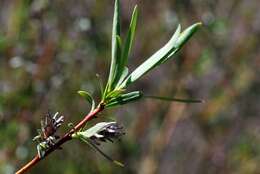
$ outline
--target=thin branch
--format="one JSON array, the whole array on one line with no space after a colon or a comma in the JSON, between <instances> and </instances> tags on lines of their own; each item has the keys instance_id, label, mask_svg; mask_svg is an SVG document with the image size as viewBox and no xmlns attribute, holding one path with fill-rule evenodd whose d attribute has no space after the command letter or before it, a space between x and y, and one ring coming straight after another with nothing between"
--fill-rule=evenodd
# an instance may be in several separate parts
<instances>
[{"instance_id":1,"label":"thin branch","mask_svg":"<svg viewBox=\"0 0 260 174\"><path fill-rule=\"evenodd\" d=\"M97 114L104 110L104 106L101 102L101 104L99 104L97 108L85 116L83 120L82 120L59 140L54 146L47 151L44 157L45 158L47 156L54 151L60 148L61 145L68 141L72 139L71 135L82 128L83 128L86 123L97 116ZM40 161L44 158L38 158L40 157L37 154L33 159L16 172L16 174L23 174L25 173L34 166Z\"/></svg>"}]
</instances>

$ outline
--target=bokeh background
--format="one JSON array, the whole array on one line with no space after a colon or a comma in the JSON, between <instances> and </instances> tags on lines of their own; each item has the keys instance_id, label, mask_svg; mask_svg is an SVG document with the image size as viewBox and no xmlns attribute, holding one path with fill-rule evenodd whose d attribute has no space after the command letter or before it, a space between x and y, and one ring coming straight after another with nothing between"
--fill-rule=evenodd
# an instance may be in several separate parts
<instances>
[{"instance_id":1,"label":"bokeh background","mask_svg":"<svg viewBox=\"0 0 260 174\"><path fill-rule=\"evenodd\" d=\"M125 127L126 135L118 142L104 144L101 148L112 157L125 163L126 168L120 168L112 164L84 144L74 141L67 143L61 151L57 151L34 167L29 173L62 173L66 174L83 173L97 173L184 174L260 174L260 70L260 19L260 0L122 0L122 17L123 33L126 33L134 4L138 4L140 12L135 42L128 67L132 70L168 41L179 22L185 28L195 22L200 21L204 23L203 29L196 34L175 58L148 74L129 88L141 89L148 95L175 96L175 97L204 99L206 103L194 104L172 103L147 99L105 112L100 117L116 119ZM113 10L113 0L80 0L74 1L52 0L0 0L0 174L10 174L32 159L36 152L36 145L32 140L40 126L40 121L49 110L54 113L58 111L65 116L66 122L60 131L60 135L68 129L67 123L77 123L89 109L88 104L75 93L80 89L89 90L98 100L100 96L97 74L105 81L109 71L111 30Z\"/></svg>"}]
</instances>

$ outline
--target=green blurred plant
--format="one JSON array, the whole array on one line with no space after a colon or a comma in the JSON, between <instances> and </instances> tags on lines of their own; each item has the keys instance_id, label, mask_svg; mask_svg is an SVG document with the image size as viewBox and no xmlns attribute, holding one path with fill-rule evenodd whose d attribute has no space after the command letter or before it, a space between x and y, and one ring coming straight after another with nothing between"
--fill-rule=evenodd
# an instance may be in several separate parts
<instances>
[{"instance_id":1,"label":"green blurred plant","mask_svg":"<svg viewBox=\"0 0 260 174\"><path fill-rule=\"evenodd\" d=\"M112 35L112 50L110 70L109 77L105 89L102 93L102 102L108 107L124 104L142 98L142 92L140 91L131 92L126 94L124 93L128 86L133 83L137 80L156 67L164 63L175 55L189 39L197 30L201 25L201 23L197 23L191 26L182 32L181 33L181 28L180 24L170 40L160 49L139 66L130 74L127 67L128 59L132 46L134 39L136 29L137 19L138 13L137 6L135 6L126 39L126 40L123 44L120 34L120 13L119 2L120 1L116 0L115 6Z\"/></svg>"},{"instance_id":2,"label":"green blurred plant","mask_svg":"<svg viewBox=\"0 0 260 174\"><path fill-rule=\"evenodd\" d=\"M172 37L167 43L144 62L136 68L133 72L129 73L127 66L130 53L134 40L137 22L138 12L137 6L135 6L132 16L128 32L125 41L122 41L120 30L120 4L119 0L115 0L114 13L112 32L112 41L111 62L109 74L107 82L105 86L101 86L101 100L96 107L95 103L96 103L90 93L86 91L78 91L79 94L87 100L91 105L91 110L76 126L72 126L72 129L66 134L51 145L46 148L40 149L45 152L37 154L45 154L42 156L38 155L30 162L16 173L23 173L39 161L58 148L67 141L73 139L78 139L89 145L111 161L123 167L122 163L112 159L100 150L97 146L102 142L107 140L111 141L115 138L119 138L123 133L122 128L115 122L101 122L90 128L85 128L85 124L92 119L96 117L98 113L102 111L106 108L110 108L115 106L122 105L138 100L144 97L169 101L186 102L190 103L201 102L201 100L183 99L179 99L167 97L149 96L145 96L142 91L138 91L126 92L128 86L135 82L150 71L172 58L184 45L188 41L201 25L201 23L194 24L181 32L181 26L179 25ZM43 140L42 144L48 140ZM44 128L43 133L44 135Z\"/></svg>"}]
</instances>

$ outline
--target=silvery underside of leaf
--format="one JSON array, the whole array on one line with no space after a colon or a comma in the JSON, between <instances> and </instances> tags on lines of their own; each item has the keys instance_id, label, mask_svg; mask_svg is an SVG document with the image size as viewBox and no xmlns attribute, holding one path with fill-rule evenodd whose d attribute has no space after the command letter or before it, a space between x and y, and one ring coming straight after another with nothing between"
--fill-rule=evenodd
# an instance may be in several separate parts
<instances>
[{"instance_id":1,"label":"silvery underside of leaf","mask_svg":"<svg viewBox=\"0 0 260 174\"><path fill-rule=\"evenodd\" d=\"M106 142L108 141L113 142L114 139L119 139L123 134L124 136L123 127L121 126L115 122L100 122L86 130L74 133L72 136L73 138L78 139L87 144L96 151L98 152L107 159L112 162L118 165L123 166L122 163L119 162L114 160L106 154L98 147L96 147L102 143L102 142Z\"/></svg>"}]
</instances>

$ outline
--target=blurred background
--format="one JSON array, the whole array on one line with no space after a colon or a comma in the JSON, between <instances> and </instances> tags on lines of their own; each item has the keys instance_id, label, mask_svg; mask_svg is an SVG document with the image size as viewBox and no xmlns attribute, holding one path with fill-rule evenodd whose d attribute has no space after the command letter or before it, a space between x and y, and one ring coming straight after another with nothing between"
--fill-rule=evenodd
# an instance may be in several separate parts
<instances>
[{"instance_id":1,"label":"blurred background","mask_svg":"<svg viewBox=\"0 0 260 174\"><path fill-rule=\"evenodd\" d=\"M66 174L85 173L93 174L97 173L184 174L260 174L260 70L260 10L260 1L255 0L125 0L122 3L122 31L126 33L134 5L138 4L140 11L136 37L129 64L131 71L168 41L180 22L184 28L198 21L202 21L205 25L185 46L176 58L159 67L131 86L131 90L141 89L148 95L157 95L184 98L195 98L204 99L206 103L196 104L172 103L145 99L128 105L103 112L100 117L115 118L125 127L126 135L118 142L105 144L100 147L112 157L125 163L126 168L120 168L112 164L81 142L72 141L62 146L63 150L55 152L32 169L29 173L62 173ZM113 0L79 0L75 1L49 0L0 0L0 174L10 174L33 158L36 153L36 145L32 140L40 126L40 121L49 110L53 113L57 111L64 115L66 122L59 132L61 134L68 130L68 122L76 123L89 111L89 106L76 92L81 89L90 91L98 101L100 96L97 73L105 83L109 71L111 30L113 11Z\"/></svg>"}]
</instances>

